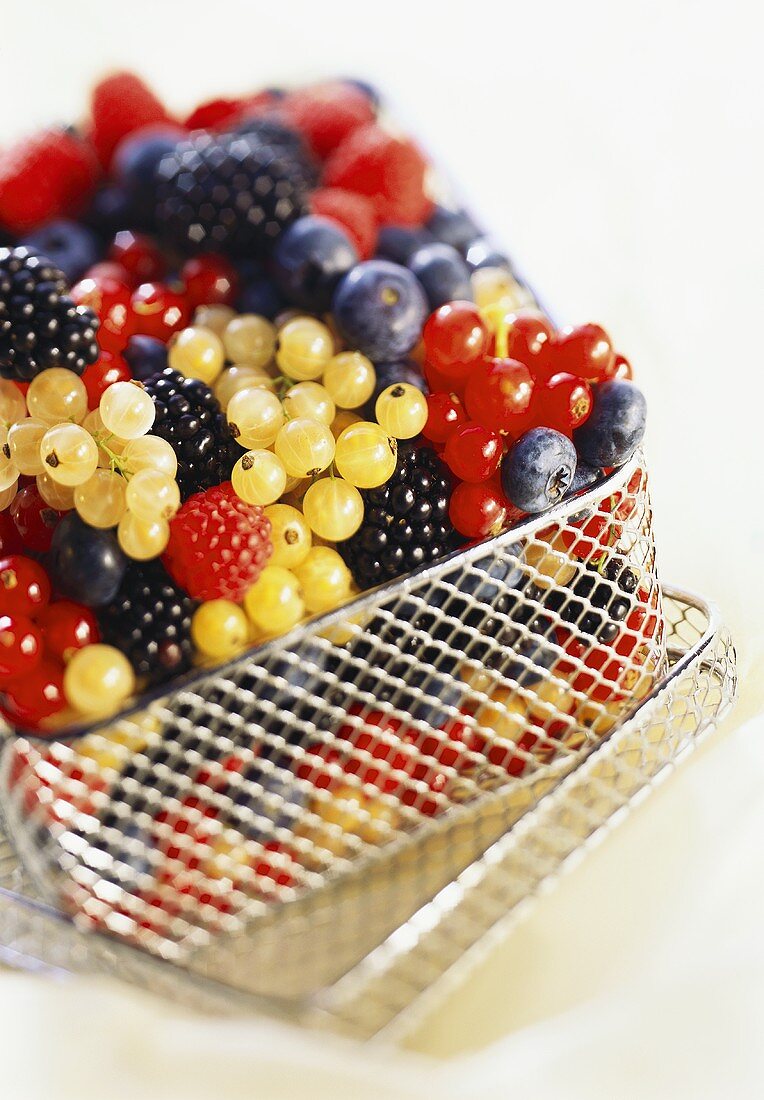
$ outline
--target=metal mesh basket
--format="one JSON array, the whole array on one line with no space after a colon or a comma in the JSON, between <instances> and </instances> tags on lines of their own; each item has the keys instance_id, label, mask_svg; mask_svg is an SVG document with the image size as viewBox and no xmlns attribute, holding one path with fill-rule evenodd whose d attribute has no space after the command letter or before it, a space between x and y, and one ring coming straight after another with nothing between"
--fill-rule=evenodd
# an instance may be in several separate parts
<instances>
[{"instance_id":1,"label":"metal mesh basket","mask_svg":"<svg viewBox=\"0 0 764 1100\"><path fill-rule=\"evenodd\" d=\"M597 487L531 522L357 600L146 708L77 739L47 743L17 740L4 747L2 782L9 831L42 895L75 916L76 922L138 945L145 951L251 993L291 1000L309 997L336 980L459 873L618 725L667 670L666 625L657 575L645 468L639 455ZM432 858L445 845L447 858Z\"/></svg>"}]
</instances>

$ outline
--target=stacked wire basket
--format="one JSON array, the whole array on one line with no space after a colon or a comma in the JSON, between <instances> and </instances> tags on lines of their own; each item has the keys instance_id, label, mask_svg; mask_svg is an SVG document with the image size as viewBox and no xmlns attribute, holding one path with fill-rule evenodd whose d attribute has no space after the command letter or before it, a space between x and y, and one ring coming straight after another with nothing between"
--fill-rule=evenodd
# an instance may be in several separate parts
<instances>
[{"instance_id":1,"label":"stacked wire basket","mask_svg":"<svg viewBox=\"0 0 764 1100\"><path fill-rule=\"evenodd\" d=\"M619 815L716 721L734 696L734 653L727 635L702 601L660 588L644 459L640 454L592 489L537 519L361 597L220 669L201 670L179 689L107 724L55 741L9 738L0 759L0 796L7 837L0 869L0 933L7 960L107 970L219 1010L251 1004L364 1036L400 1029L433 990L476 953L488 930L510 917L586 843Z\"/></svg>"}]
</instances>

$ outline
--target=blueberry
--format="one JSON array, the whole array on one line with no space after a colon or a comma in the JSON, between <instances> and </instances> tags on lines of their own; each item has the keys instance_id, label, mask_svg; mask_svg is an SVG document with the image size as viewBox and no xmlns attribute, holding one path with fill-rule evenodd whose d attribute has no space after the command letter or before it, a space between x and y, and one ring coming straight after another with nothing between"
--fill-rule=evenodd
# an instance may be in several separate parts
<instances>
[{"instance_id":1,"label":"blueberry","mask_svg":"<svg viewBox=\"0 0 764 1100\"><path fill-rule=\"evenodd\" d=\"M515 506L528 513L543 512L561 500L572 483L576 468L576 451L571 441L565 436L551 428L539 427L527 431L512 447L502 462L502 483L504 491Z\"/></svg>"},{"instance_id":2,"label":"blueberry","mask_svg":"<svg viewBox=\"0 0 764 1100\"><path fill-rule=\"evenodd\" d=\"M129 194L123 187L115 186L106 186L98 191L95 195L85 218L86 223L101 236L107 238L113 237L116 232L132 225L134 221L132 200Z\"/></svg>"},{"instance_id":3,"label":"blueberry","mask_svg":"<svg viewBox=\"0 0 764 1100\"><path fill-rule=\"evenodd\" d=\"M129 367L134 379L143 381L164 370L167 365L167 347L163 342L153 337L144 335L133 335L129 340L123 356Z\"/></svg>"},{"instance_id":4,"label":"blueberry","mask_svg":"<svg viewBox=\"0 0 764 1100\"><path fill-rule=\"evenodd\" d=\"M511 270L511 265L507 255L496 248L487 238L478 238L470 243L466 250L465 258L468 266L471 271L487 267Z\"/></svg>"},{"instance_id":5,"label":"blueberry","mask_svg":"<svg viewBox=\"0 0 764 1100\"><path fill-rule=\"evenodd\" d=\"M264 276L260 275L253 278L242 286L237 303L239 313L253 313L271 320L279 313L286 308L286 302L272 281Z\"/></svg>"},{"instance_id":6,"label":"blueberry","mask_svg":"<svg viewBox=\"0 0 764 1100\"><path fill-rule=\"evenodd\" d=\"M450 245L464 254L471 243L481 236L481 231L465 210L452 210L439 206L434 211L426 225L428 231L436 241Z\"/></svg>"},{"instance_id":7,"label":"blueberry","mask_svg":"<svg viewBox=\"0 0 764 1100\"><path fill-rule=\"evenodd\" d=\"M335 224L329 220L318 216L308 215L297 220L279 236L273 256L272 269L275 282L285 297L293 304L316 313L323 313L329 309L337 284L358 262L358 255L345 233Z\"/></svg>"},{"instance_id":8,"label":"blueberry","mask_svg":"<svg viewBox=\"0 0 764 1100\"><path fill-rule=\"evenodd\" d=\"M340 283L333 298L332 309L339 329L349 345L359 350L374 361L389 361L405 356L417 343L428 312L427 302L423 291L416 277L404 267L384 260L371 260L357 265Z\"/></svg>"},{"instance_id":9,"label":"blueberry","mask_svg":"<svg viewBox=\"0 0 764 1100\"><path fill-rule=\"evenodd\" d=\"M401 264L406 265L414 252L424 245L432 242L432 236L426 229L392 225L381 227L378 237L377 248L377 257Z\"/></svg>"},{"instance_id":10,"label":"blueberry","mask_svg":"<svg viewBox=\"0 0 764 1100\"><path fill-rule=\"evenodd\" d=\"M47 562L49 575L56 591L62 595L90 607L101 607L111 602L116 595L129 562L119 547L114 531L95 529L84 523L75 512L69 512L56 526Z\"/></svg>"},{"instance_id":11,"label":"blueberry","mask_svg":"<svg viewBox=\"0 0 764 1100\"><path fill-rule=\"evenodd\" d=\"M434 310L450 301L463 300L472 301L473 297L470 279L470 273L464 260L457 250L449 244L433 243L424 246L416 251L409 260L408 266L420 281L427 297L430 310Z\"/></svg>"},{"instance_id":12,"label":"blueberry","mask_svg":"<svg viewBox=\"0 0 764 1100\"><path fill-rule=\"evenodd\" d=\"M587 421L574 434L575 444L582 459L589 464L599 466L621 466L632 456L644 437L646 421L646 399L635 383L625 380L610 380L596 387L593 409Z\"/></svg>"},{"instance_id":13,"label":"blueberry","mask_svg":"<svg viewBox=\"0 0 764 1100\"><path fill-rule=\"evenodd\" d=\"M572 482L565 494L566 498L575 496L594 485L603 475L602 469L590 466L582 461L578 461Z\"/></svg>"},{"instance_id":14,"label":"blueberry","mask_svg":"<svg viewBox=\"0 0 764 1100\"><path fill-rule=\"evenodd\" d=\"M114 179L128 192L134 195L141 195L153 188L157 168L163 157L174 150L183 135L177 128L157 126L126 137L119 145L114 160Z\"/></svg>"},{"instance_id":15,"label":"blueberry","mask_svg":"<svg viewBox=\"0 0 764 1100\"><path fill-rule=\"evenodd\" d=\"M375 110L379 108L381 101L381 95L378 89L368 82L357 78L344 78L342 82L358 90L364 95Z\"/></svg>"},{"instance_id":16,"label":"blueberry","mask_svg":"<svg viewBox=\"0 0 764 1100\"><path fill-rule=\"evenodd\" d=\"M101 246L95 233L88 227L67 219L58 219L32 232L18 243L40 252L62 270L70 284L77 282L89 267L97 262L101 254Z\"/></svg>"}]
</instances>

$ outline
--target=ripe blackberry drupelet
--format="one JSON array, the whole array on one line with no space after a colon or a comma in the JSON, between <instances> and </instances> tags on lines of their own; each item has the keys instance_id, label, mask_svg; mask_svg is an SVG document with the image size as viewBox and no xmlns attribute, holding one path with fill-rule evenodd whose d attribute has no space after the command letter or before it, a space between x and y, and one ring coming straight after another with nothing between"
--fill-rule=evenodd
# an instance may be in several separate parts
<instances>
[{"instance_id":1,"label":"ripe blackberry drupelet","mask_svg":"<svg viewBox=\"0 0 764 1100\"><path fill-rule=\"evenodd\" d=\"M156 412L152 433L160 436L172 445L178 460L177 480L183 500L196 493L228 480L235 463L243 452L236 444L220 405L209 387L199 380L186 377L174 369L169 367L144 381L145 388L154 401Z\"/></svg>"},{"instance_id":2,"label":"ripe blackberry drupelet","mask_svg":"<svg viewBox=\"0 0 764 1100\"><path fill-rule=\"evenodd\" d=\"M193 649L191 638L191 620L196 604L181 588L175 585L160 562L155 561L131 563L115 598L98 616L104 642L111 644L122 650L131 662L138 677L144 678L151 684L159 683L190 668Z\"/></svg>"},{"instance_id":3,"label":"ripe blackberry drupelet","mask_svg":"<svg viewBox=\"0 0 764 1100\"><path fill-rule=\"evenodd\" d=\"M236 127L236 133L246 136L261 145L268 146L282 155L287 156L302 173L307 187L312 188L316 186L319 176L318 166L300 134L277 117L273 116L248 118Z\"/></svg>"},{"instance_id":4,"label":"ripe blackberry drupelet","mask_svg":"<svg viewBox=\"0 0 764 1100\"><path fill-rule=\"evenodd\" d=\"M369 588L409 572L426 563L433 562L456 548L460 541L448 518L448 508L451 491L451 482L446 468L431 448L408 445L399 447L397 468L392 477L381 487L363 493L366 511L363 524L356 534L337 546L361 589Z\"/></svg>"},{"instance_id":5,"label":"ripe blackberry drupelet","mask_svg":"<svg viewBox=\"0 0 764 1100\"><path fill-rule=\"evenodd\" d=\"M286 148L269 146L248 135L224 135L216 138L206 134L196 136L180 144L160 162L157 172L156 224L168 243L185 252L210 250L243 257L267 253L283 229L307 210L307 200L310 183L301 164Z\"/></svg>"},{"instance_id":6,"label":"ripe blackberry drupelet","mask_svg":"<svg viewBox=\"0 0 764 1100\"><path fill-rule=\"evenodd\" d=\"M52 367L63 367L81 375L88 365L95 362L99 354L96 333L98 322L94 313L85 306L76 306L67 293L67 281L62 271L43 256L23 246L13 248L0 248L0 376L28 382L43 370Z\"/></svg>"}]
</instances>

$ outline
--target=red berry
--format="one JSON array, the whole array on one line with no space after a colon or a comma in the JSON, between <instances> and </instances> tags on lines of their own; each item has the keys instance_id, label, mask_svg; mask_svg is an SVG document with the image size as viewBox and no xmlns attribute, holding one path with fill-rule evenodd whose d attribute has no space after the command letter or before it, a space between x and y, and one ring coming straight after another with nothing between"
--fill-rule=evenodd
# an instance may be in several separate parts
<instances>
[{"instance_id":1,"label":"red berry","mask_svg":"<svg viewBox=\"0 0 764 1100\"><path fill-rule=\"evenodd\" d=\"M593 406L593 398L590 385L582 379L568 373L561 373L553 376L543 388L537 390L534 396L538 403L539 424L554 428L569 437L575 429L583 424L590 414Z\"/></svg>"},{"instance_id":2,"label":"red berry","mask_svg":"<svg viewBox=\"0 0 764 1100\"><path fill-rule=\"evenodd\" d=\"M430 363L425 361L421 364L421 368L431 393L446 392L451 393L463 402L466 385L466 378L450 378L441 373Z\"/></svg>"},{"instance_id":3,"label":"red berry","mask_svg":"<svg viewBox=\"0 0 764 1100\"><path fill-rule=\"evenodd\" d=\"M115 148L126 135L149 124L171 122L172 120L159 100L140 78L128 71L110 75L95 86L92 98L92 139L103 168L109 167Z\"/></svg>"},{"instance_id":4,"label":"red berry","mask_svg":"<svg viewBox=\"0 0 764 1100\"><path fill-rule=\"evenodd\" d=\"M67 662L75 651L88 645L100 642L100 633L96 617L89 608L68 600L59 600L49 605L37 619L43 634L46 651L62 662Z\"/></svg>"},{"instance_id":5,"label":"red berry","mask_svg":"<svg viewBox=\"0 0 764 1100\"><path fill-rule=\"evenodd\" d=\"M18 493L10 507L11 516L25 548L37 553L44 553L49 550L55 528L65 513L51 508L42 498L36 486L32 484L27 486Z\"/></svg>"},{"instance_id":6,"label":"red berry","mask_svg":"<svg viewBox=\"0 0 764 1100\"><path fill-rule=\"evenodd\" d=\"M9 614L2 611L0 615L0 681L25 675L33 670L41 659L43 648L41 630L26 616Z\"/></svg>"},{"instance_id":7,"label":"red berry","mask_svg":"<svg viewBox=\"0 0 764 1100\"><path fill-rule=\"evenodd\" d=\"M5 698L4 711L11 721L23 726L36 727L40 722L64 709L66 703L63 687L63 665L44 655L34 669L5 687Z\"/></svg>"},{"instance_id":8,"label":"red berry","mask_svg":"<svg viewBox=\"0 0 764 1100\"><path fill-rule=\"evenodd\" d=\"M157 281L165 275L166 265L161 252L153 240L145 234L128 230L121 230L116 235L108 251L108 259L120 265L128 274L130 287L136 287L142 283Z\"/></svg>"},{"instance_id":9,"label":"red berry","mask_svg":"<svg viewBox=\"0 0 764 1100\"><path fill-rule=\"evenodd\" d=\"M632 380L633 376L633 371L629 360L621 354L616 354L614 358L612 369L607 375L607 379L619 379Z\"/></svg>"},{"instance_id":10,"label":"red berry","mask_svg":"<svg viewBox=\"0 0 764 1100\"><path fill-rule=\"evenodd\" d=\"M302 88L288 94L279 106L280 112L288 123L296 128L304 137L312 151L323 160L349 135L361 126L374 121L374 110L367 96L353 85L337 81L324 83Z\"/></svg>"},{"instance_id":11,"label":"red berry","mask_svg":"<svg viewBox=\"0 0 764 1100\"><path fill-rule=\"evenodd\" d=\"M378 234L378 222L373 203L366 196L338 188L322 188L314 191L310 198L311 211L336 223L348 236L362 261L371 258L375 253Z\"/></svg>"},{"instance_id":12,"label":"red berry","mask_svg":"<svg viewBox=\"0 0 764 1100\"><path fill-rule=\"evenodd\" d=\"M185 296L191 309L201 305L218 304L231 305L238 293L239 278L236 269L225 257L210 254L188 259L181 270L180 277L185 289Z\"/></svg>"},{"instance_id":13,"label":"red berry","mask_svg":"<svg viewBox=\"0 0 764 1100\"><path fill-rule=\"evenodd\" d=\"M51 129L23 139L0 153L0 223L13 234L23 234L54 218L76 215L86 206L97 181L98 167L92 148L78 136L65 130Z\"/></svg>"},{"instance_id":14,"label":"red berry","mask_svg":"<svg viewBox=\"0 0 764 1100\"><path fill-rule=\"evenodd\" d=\"M550 359L555 373L570 373L591 382L600 382L611 376L614 368L614 352L608 335L599 325L587 324L565 331L556 341L550 352Z\"/></svg>"},{"instance_id":15,"label":"red berry","mask_svg":"<svg viewBox=\"0 0 764 1100\"><path fill-rule=\"evenodd\" d=\"M172 521L170 541L162 560L173 579L195 599L202 600L224 598L240 602L251 585L256 581L272 552L270 537L270 523L259 506L248 505L239 499L230 483L226 483L189 497Z\"/></svg>"},{"instance_id":16,"label":"red berry","mask_svg":"<svg viewBox=\"0 0 764 1100\"><path fill-rule=\"evenodd\" d=\"M183 125L187 130L214 130L238 120L242 106L242 99L217 98L198 105L184 120Z\"/></svg>"},{"instance_id":17,"label":"red berry","mask_svg":"<svg viewBox=\"0 0 764 1100\"><path fill-rule=\"evenodd\" d=\"M86 271L82 280L92 280L99 283L106 279L123 284L127 287L129 282L129 277L127 271L119 264L113 261L108 261L104 260L95 264Z\"/></svg>"},{"instance_id":18,"label":"red berry","mask_svg":"<svg viewBox=\"0 0 764 1100\"><path fill-rule=\"evenodd\" d=\"M3 611L10 614L26 616L35 619L44 610L50 599L50 582L44 569L35 560L19 555L13 555L0 559L0 605Z\"/></svg>"},{"instance_id":19,"label":"red berry","mask_svg":"<svg viewBox=\"0 0 764 1100\"><path fill-rule=\"evenodd\" d=\"M87 277L75 285L71 291L71 296L75 304L86 305L95 312L99 320L98 341L101 348L114 352L122 352L129 338L135 332L134 319L131 307L131 292L128 286L107 274L99 273L97 277Z\"/></svg>"},{"instance_id":20,"label":"red berry","mask_svg":"<svg viewBox=\"0 0 764 1100\"><path fill-rule=\"evenodd\" d=\"M482 361L489 348L490 334L476 306L472 303L458 301L441 306L428 319L422 332L427 360L443 376L452 380L462 380L470 374L473 366Z\"/></svg>"},{"instance_id":21,"label":"red berry","mask_svg":"<svg viewBox=\"0 0 764 1100\"><path fill-rule=\"evenodd\" d=\"M465 391L465 404L470 417L479 423L496 431L510 434L515 439L531 426L531 401L533 390L533 382L528 366L511 359L495 359L476 365L470 374Z\"/></svg>"},{"instance_id":22,"label":"red berry","mask_svg":"<svg viewBox=\"0 0 764 1100\"><path fill-rule=\"evenodd\" d=\"M454 490L449 507L449 515L454 528L465 537L472 539L480 539L499 533L505 525L509 504L496 480L482 483L461 482Z\"/></svg>"},{"instance_id":23,"label":"red berry","mask_svg":"<svg viewBox=\"0 0 764 1100\"><path fill-rule=\"evenodd\" d=\"M190 309L184 297L164 284L148 282L140 285L132 295L131 308L134 319L134 333L154 337L166 343L175 333L188 325L190 318Z\"/></svg>"},{"instance_id":24,"label":"red berry","mask_svg":"<svg viewBox=\"0 0 764 1100\"><path fill-rule=\"evenodd\" d=\"M543 365L555 336L554 328L543 315L535 312L524 312L513 315L507 317L508 324L507 341L505 356L519 361L528 366L534 376L544 371Z\"/></svg>"},{"instance_id":25,"label":"red berry","mask_svg":"<svg viewBox=\"0 0 764 1100\"><path fill-rule=\"evenodd\" d=\"M107 388L116 382L130 380L132 376L128 365L118 353L104 351L96 362L86 368L81 377L87 391L89 410L98 407L101 397Z\"/></svg>"},{"instance_id":26,"label":"red berry","mask_svg":"<svg viewBox=\"0 0 764 1100\"><path fill-rule=\"evenodd\" d=\"M456 477L466 482L484 482L496 472L503 454L503 446L501 438L495 431L473 422L468 422L452 431L448 437L443 455L444 460Z\"/></svg>"},{"instance_id":27,"label":"red berry","mask_svg":"<svg viewBox=\"0 0 764 1100\"><path fill-rule=\"evenodd\" d=\"M24 549L23 542L8 510L0 513L0 554L4 557L13 554L23 553Z\"/></svg>"},{"instance_id":28,"label":"red berry","mask_svg":"<svg viewBox=\"0 0 764 1100\"><path fill-rule=\"evenodd\" d=\"M457 395L447 392L440 391L431 393L427 398L428 412L428 418L422 433L430 441L439 444L444 443L455 429L467 421L467 416L461 401Z\"/></svg>"},{"instance_id":29,"label":"red berry","mask_svg":"<svg viewBox=\"0 0 764 1100\"><path fill-rule=\"evenodd\" d=\"M418 148L411 141L394 137L373 123L369 123L352 131L337 148L327 162L323 180L324 186L345 189L366 195L373 203L380 223L412 226L422 225L432 211L433 203L425 191L427 162Z\"/></svg>"}]
</instances>

